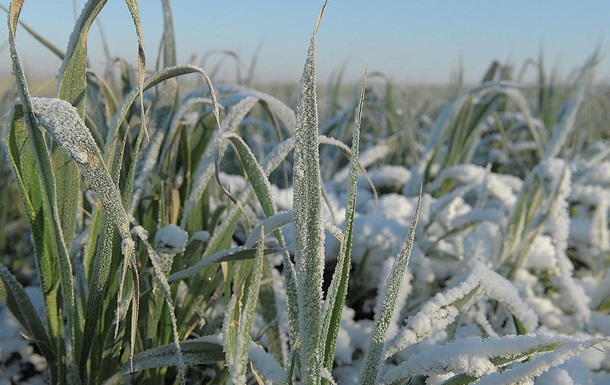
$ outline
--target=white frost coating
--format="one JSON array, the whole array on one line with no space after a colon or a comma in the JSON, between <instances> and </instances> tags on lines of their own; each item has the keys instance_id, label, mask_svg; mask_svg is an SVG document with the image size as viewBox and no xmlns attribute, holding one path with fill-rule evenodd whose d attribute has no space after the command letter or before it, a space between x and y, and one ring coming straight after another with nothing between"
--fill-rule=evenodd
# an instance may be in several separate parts
<instances>
[{"instance_id":1,"label":"white frost coating","mask_svg":"<svg viewBox=\"0 0 610 385\"><path fill-rule=\"evenodd\" d=\"M79 166L83 175L89 183L103 205L111 222L116 226L122 238L129 238L129 223L127 215L123 207L119 192L110 175L102 158L101 153L88 129L75 108L69 102L55 98L45 98L33 97L31 101L34 112L39 121L61 147Z\"/></svg>"},{"instance_id":2,"label":"white frost coating","mask_svg":"<svg viewBox=\"0 0 610 385\"><path fill-rule=\"evenodd\" d=\"M281 366L276 362L275 358L265 351L261 346L254 343L255 342L250 342L248 349L248 356L257 371L261 376L266 384L283 384L287 382L286 374Z\"/></svg>"},{"instance_id":3,"label":"white frost coating","mask_svg":"<svg viewBox=\"0 0 610 385\"><path fill-rule=\"evenodd\" d=\"M172 224L170 224L158 230L155 236L155 248L158 253L164 253L177 254L184 251L185 246L188 240L188 233L177 226Z\"/></svg>"},{"instance_id":4,"label":"white frost coating","mask_svg":"<svg viewBox=\"0 0 610 385\"><path fill-rule=\"evenodd\" d=\"M89 131L80 118L75 107L66 101L55 98L46 98L32 97L32 106L37 117L54 138L71 157L78 163L86 163L88 159L88 153L93 152L97 149L95 142Z\"/></svg>"},{"instance_id":5,"label":"white frost coating","mask_svg":"<svg viewBox=\"0 0 610 385\"><path fill-rule=\"evenodd\" d=\"M482 262L475 262L472 271L462 283L446 292L437 294L423 306L417 314L409 318L405 328L390 342L386 357L390 356L399 351L430 336L436 332L444 329L455 320L460 313L457 304L461 302L460 307L468 308L474 302L483 297L494 299L505 305L519 320L528 331L534 331L538 325L538 318L536 314L521 298L516 288L506 279L488 268ZM464 301L478 286L479 290L468 301Z\"/></svg>"},{"instance_id":6,"label":"white frost coating","mask_svg":"<svg viewBox=\"0 0 610 385\"><path fill-rule=\"evenodd\" d=\"M222 92L239 92L246 95L255 97L267 103L271 111L277 115L285 126L289 133L294 133L296 125L296 116L293 110L281 101L271 95L241 86L235 85L220 85L216 88Z\"/></svg>"},{"instance_id":7,"label":"white frost coating","mask_svg":"<svg viewBox=\"0 0 610 385\"><path fill-rule=\"evenodd\" d=\"M603 339L588 340L539 332L534 334L521 336L512 335L501 337L489 337L483 340L479 337L464 338L452 343L444 345L436 345L413 356L397 367L389 370L383 378L383 384L421 374L427 374L464 373L478 377L489 375L480 379L476 384L516 384L525 376L531 376L538 375L550 367L558 364L583 349ZM554 347L561 347L554 352L541 355L528 363L515 366L501 373L497 373L495 365L489 360L495 357L518 358L517 355L535 350L544 351ZM545 369L540 358L553 360ZM505 375L511 372L515 375ZM537 361L536 365L529 364Z\"/></svg>"},{"instance_id":8,"label":"white frost coating","mask_svg":"<svg viewBox=\"0 0 610 385\"><path fill-rule=\"evenodd\" d=\"M404 186L409 180L411 176L411 172L403 166L389 165L385 165L367 171L368 174L373 184L378 190L382 190L386 189L395 192L400 192ZM369 183L364 176L359 175L358 180L358 187L361 188L370 189Z\"/></svg>"},{"instance_id":9,"label":"white frost coating","mask_svg":"<svg viewBox=\"0 0 610 385\"><path fill-rule=\"evenodd\" d=\"M510 368L502 372L496 372L484 377L473 383L477 385L514 384L523 383L534 378L539 376L551 368L559 365L571 357L579 353L585 349L598 343L605 339L595 339L585 340L568 337L558 336L550 336L551 341L545 342L548 344L558 344L562 347L551 352L539 355L529 361ZM539 336L545 334L536 334ZM522 338L527 336L518 336Z\"/></svg>"},{"instance_id":10,"label":"white frost coating","mask_svg":"<svg viewBox=\"0 0 610 385\"><path fill-rule=\"evenodd\" d=\"M210 239L210 235L208 231L198 231L194 233L193 234L191 239L194 240L196 240L202 242L206 242Z\"/></svg>"},{"instance_id":11,"label":"white frost coating","mask_svg":"<svg viewBox=\"0 0 610 385\"><path fill-rule=\"evenodd\" d=\"M542 177L551 180L551 191L557 191L557 196L551 204L549 217L544 224L553 240L559 273L553 280L562 290L563 294L569 302L577 318L584 324L589 321L591 311L588 305L592 301L585 293L584 288L577 283L574 278L574 267L566 253L568 246L570 223L569 209L567 200L571 191L571 173L565 161L560 159L546 159L537 168Z\"/></svg>"}]
</instances>

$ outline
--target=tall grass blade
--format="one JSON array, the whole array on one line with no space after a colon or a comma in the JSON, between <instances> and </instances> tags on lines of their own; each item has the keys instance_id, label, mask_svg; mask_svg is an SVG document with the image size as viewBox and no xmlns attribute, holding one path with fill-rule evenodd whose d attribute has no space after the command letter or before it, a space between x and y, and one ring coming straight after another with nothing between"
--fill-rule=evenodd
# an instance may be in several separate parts
<instances>
[{"instance_id":1,"label":"tall grass blade","mask_svg":"<svg viewBox=\"0 0 610 385\"><path fill-rule=\"evenodd\" d=\"M341 317L347 293L349 277L351 266L351 254L356 206L358 163L361 121L365 94L367 70L362 82L359 102L356 111L353 132L348 187L345 220L344 236L336 268L329 288L325 305L321 347L324 351L324 366L328 371L332 370Z\"/></svg>"},{"instance_id":2,"label":"tall grass blade","mask_svg":"<svg viewBox=\"0 0 610 385\"><path fill-rule=\"evenodd\" d=\"M322 286L324 262L324 233L318 131L318 117L316 87L315 40L326 4L326 1L319 14L311 40L301 82L301 92L297 108L296 144L294 152L293 187L294 222L297 248L295 261L298 287L298 296L301 373L304 384L316 384L320 382L323 356L319 350L321 331Z\"/></svg>"},{"instance_id":3,"label":"tall grass blade","mask_svg":"<svg viewBox=\"0 0 610 385\"><path fill-rule=\"evenodd\" d=\"M230 377L230 383L237 384L247 384L246 372L248 365L248 352L251 339L251 334L252 324L257 306L261 279L263 271L264 249L264 229L261 230L256 255L252 271L246 282L244 287L247 291L245 298L245 303L240 317L235 348L235 359L233 365L229 367ZM270 355L268 359L273 359Z\"/></svg>"},{"instance_id":4,"label":"tall grass blade","mask_svg":"<svg viewBox=\"0 0 610 385\"><path fill-rule=\"evenodd\" d=\"M58 77L58 83L57 96L75 106L81 119L85 118L85 104L87 84L87 42L89 30L94 20L108 0L90 0L82 11L71 35L61 68ZM58 201L58 209L66 243L71 244L75 228L77 212L79 203L80 183L80 175L77 167L64 152L53 146L52 151L52 158L57 187L65 198Z\"/></svg>"},{"instance_id":5,"label":"tall grass blade","mask_svg":"<svg viewBox=\"0 0 610 385\"><path fill-rule=\"evenodd\" d=\"M60 381L64 376L66 371L72 372L76 370L73 355L77 355L81 333L77 320L71 264L61 227L57 201L55 177L46 143L38 127L23 69L17 52L15 37L17 24L23 1L12 1L9 10L8 28L9 42L13 71L21 104L15 104L9 118L9 129L7 145L12 166L33 232L34 243L45 300L49 334L56 339L54 344L58 359L65 354L64 335L64 328L57 287L60 281L63 304L63 311L67 319L72 353L67 362L55 361L50 356L51 376L52 381ZM11 145L10 138L14 139L18 147Z\"/></svg>"}]
</instances>

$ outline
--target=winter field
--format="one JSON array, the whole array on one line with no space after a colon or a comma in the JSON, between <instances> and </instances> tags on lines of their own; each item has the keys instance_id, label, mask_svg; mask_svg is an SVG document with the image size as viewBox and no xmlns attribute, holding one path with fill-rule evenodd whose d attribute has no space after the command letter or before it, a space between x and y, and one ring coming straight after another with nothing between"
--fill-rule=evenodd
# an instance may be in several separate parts
<instances>
[{"instance_id":1,"label":"winter field","mask_svg":"<svg viewBox=\"0 0 610 385\"><path fill-rule=\"evenodd\" d=\"M216 83L214 70L178 64L170 14L165 14L166 32L159 51L139 49L137 64L118 59L102 74L87 70L87 31L104 4L93 0L86 5L65 51L40 40L64 62L55 83L34 86L26 81L14 35L28 33L18 22L22 2L11 1L8 35L14 78L2 83L0 171L0 384L479 384L610 384L610 95L607 87L594 81L600 54L583 59L583 65L563 77L546 67L542 57L523 64L491 63L479 84L467 86L458 81L448 88L404 87L379 74L363 72L362 84L343 83L340 75L317 88L315 49L317 27L326 28L320 11L308 52L303 52L304 74L296 85L259 85L249 76L232 83ZM137 2L127 0L137 35L142 37ZM538 78L536 83L523 82L525 74Z\"/></svg>"}]
</instances>

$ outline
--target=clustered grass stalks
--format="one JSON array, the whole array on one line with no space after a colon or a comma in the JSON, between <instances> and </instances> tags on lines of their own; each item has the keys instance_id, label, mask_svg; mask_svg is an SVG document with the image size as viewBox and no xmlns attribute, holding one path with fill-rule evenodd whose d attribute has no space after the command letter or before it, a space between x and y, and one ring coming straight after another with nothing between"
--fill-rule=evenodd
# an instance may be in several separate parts
<instances>
[{"instance_id":1,"label":"clustered grass stalks","mask_svg":"<svg viewBox=\"0 0 610 385\"><path fill-rule=\"evenodd\" d=\"M1 224L27 219L33 247L18 250L33 254L45 311L40 315L21 282L22 254L0 264L0 298L46 361L48 380L52 384L174 383L283 384L520 383L549 375L601 381L608 378L608 356L581 361L580 352L609 343L607 252L610 246L607 224L609 172L607 147L601 150L578 130L579 115L586 106L599 56L595 53L569 85L570 94L559 94L541 66L533 99L509 67L493 63L480 85L464 91L440 111L407 111L390 82L380 74L365 74L358 93L345 108L339 100L341 74L329 93L326 121L320 118L316 77L316 39L326 4L319 13L306 58L296 110L274 96L249 88L251 73L239 85L215 85L203 68L177 64L170 1L162 0L165 30L159 55L163 68L146 76L147 65L137 1L126 0L138 43L136 76L122 59L103 76L87 68L88 30L107 1L87 1L64 52L26 28L62 60L56 95L48 99L31 95L17 50L16 34L23 1L13 0L7 12L9 45L17 94L3 129L11 181L0 188L0 198L6 203L19 194L24 213L3 209ZM195 75L186 94L178 77ZM597 166L604 170L600 184L592 180ZM366 80L383 79L381 93ZM570 233L575 222L587 230ZM607 132L594 137L607 142Z\"/></svg>"}]
</instances>

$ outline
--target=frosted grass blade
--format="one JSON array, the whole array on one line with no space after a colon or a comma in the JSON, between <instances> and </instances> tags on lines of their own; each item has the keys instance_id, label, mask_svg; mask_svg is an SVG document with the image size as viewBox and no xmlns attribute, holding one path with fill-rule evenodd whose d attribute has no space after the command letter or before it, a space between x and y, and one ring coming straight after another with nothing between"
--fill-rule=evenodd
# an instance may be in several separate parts
<instances>
[{"instance_id":1,"label":"frosted grass blade","mask_svg":"<svg viewBox=\"0 0 610 385\"><path fill-rule=\"evenodd\" d=\"M203 69L189 65L166 68L151 75L145 79L143 87L144 91L166 80L180 76L190 74L200 74L207 84L210 89L210 96L212 100L213 112L218 125L220 126L220 114L219 116L220 107L211 80ZM140 88L134 88L124 97L123 102L114 116L111 123L107 134L104 151L104 158L108 165L113 164L115 157L115 153L117 146L119 127L125 120L133 103L139 95Z\"/></svg>"},{"instance_id":2,"label":"frosted grass blade","mask_svg":"<svg viewBox=\"0 0 610 385\"><path fill-rule=\"evenodd\" d=\"M387 331L394 314L396 303L409 261L414 243L415 233L421 205L421 201L423 190L423 184L420 189L418 202L411 228L401 252L394 263L386 284L385 291L379 297L382 301L379 307L379 311L375 316L375 325L367 351L361 368L359 384L368 385L378 384L380 380L382 366L386 349Z\"/></svg>"},{"instance_id":3,"label":"frosted grass blade","mask_svg":"<svg viewBox=\"0 0 610 385\"><path fill-rule=\"evenodd\" d=\"M228 144L218 140L221 133L231 133L236 131L244 118L258 102L258 99L251 97L246 97L230 108L225 119L226 124L224 131L220 129L220 124L218 124L218 129L212 142L216 146L210 146L205 149L193 178L193 182L192 189L185 203L180 224L180 226L184 228L193 209L202 197L203 193L214 173L214 161L218 158L220 153L224 153Z\"/></svg>"},{"instance_id":4,"label":"frosted grass blade","mask_svg":"<svg viewBox=\"0 0 610 385\"><path fill-rule=\"evenodd\" d=\"M341 244L341 249L336 268L328 292L324 312L324 321L322 331L321 347L324 351L324 366L328 371L332 370L341 316L346 298L351 266L351 254L356 203L360 133L362 112L365 94L367 69L362 82L359 102L356 111L353 131L348 188L345 219L344 240Z\"/></svg>"},{"instance_id":5,"label":"frosted grass blade","mask_svg":"<svg viewBox=\"0 0 610 385\"><path fill-rule=\"evenodd\" d=\"M322 361L323 357L319 349L321 333L322 287L324 260L324 235L321 178L319 153L318 126L318 117L316 87L315 41L318 29L326 6L326 1L319 14L311 40L301 82L301 91L297 108L296 143L294 152L293 183L294 220L297 249L295 258L298 289L299 327L300 343L301 373L304 384L318 384L321 377Z\"/></svg>"}]
</instances>

